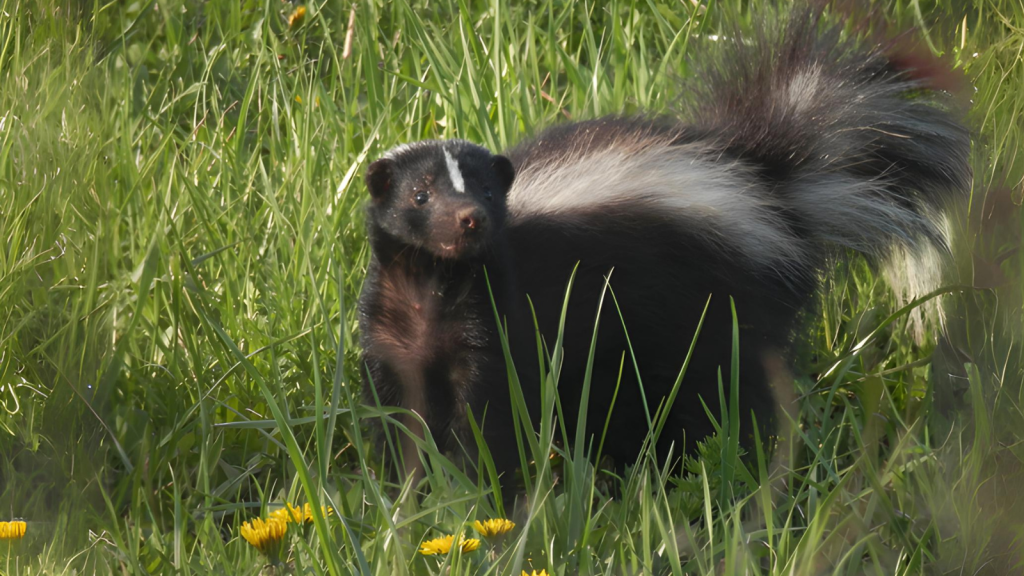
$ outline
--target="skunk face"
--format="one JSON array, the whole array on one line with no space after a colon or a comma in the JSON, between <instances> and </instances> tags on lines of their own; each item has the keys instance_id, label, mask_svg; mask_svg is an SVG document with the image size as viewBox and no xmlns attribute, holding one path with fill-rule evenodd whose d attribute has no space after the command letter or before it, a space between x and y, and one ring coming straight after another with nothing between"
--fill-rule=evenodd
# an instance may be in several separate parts
<instances>
[{"instance_id":1,"label":"skunk face","mask_svg":"<svg viewBox=\"0 0 1024 576\"><path fill-rule=\"evenodd\" d=\"M502 156L492 155L488 150L464 141L427 141L395 148L369 166L366 176L366 182L372 198L369 208L370 220L377 229L402 245L426 251L441 259L454 260L472 259L485 253L504 226L506 215L506 196L514 177L514 170L510 161Z\"/></svg>"}]
</instances>

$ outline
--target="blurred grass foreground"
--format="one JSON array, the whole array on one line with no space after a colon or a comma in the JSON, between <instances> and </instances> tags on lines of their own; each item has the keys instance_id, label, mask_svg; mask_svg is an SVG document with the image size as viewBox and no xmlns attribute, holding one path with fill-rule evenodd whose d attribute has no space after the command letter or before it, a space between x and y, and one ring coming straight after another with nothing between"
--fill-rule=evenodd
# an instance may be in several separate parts
<instances>
[{"instance_id":1,"label":"blurred grass foreground","mask_svg":"<svg viewBox=\"0 0 1024 576\"><path fill-rule=\"evenodd\" d=\"M1024 5L1018 0L878 0L866 10L895 29L916 28L925 45L962 71L970 100L976 177L968 214L954 224L956 270L923 325L862 261L843 267L829 281L800 348L795 434L774 452L738 459L727 438L710 438L678 477L645 460L617 477L546 437L529 479L537 499L517 517L494 500L490 478L468 475L426 446L432 470L422 485L386 485L380 451L367 444L366 424L387 414L360 408L354 310L368 256L363 227L363 172L367 162L395 144L425 138L459 136L498 150L553 123L610 113L671 112L690 47L752 17L744 0L548 1L335 1L307 4L250 0L0 1L0 574L647 574L1024 574L1024 420L1022 390L1021 124L1024 113Z\"/></svg>"}]
</instances>

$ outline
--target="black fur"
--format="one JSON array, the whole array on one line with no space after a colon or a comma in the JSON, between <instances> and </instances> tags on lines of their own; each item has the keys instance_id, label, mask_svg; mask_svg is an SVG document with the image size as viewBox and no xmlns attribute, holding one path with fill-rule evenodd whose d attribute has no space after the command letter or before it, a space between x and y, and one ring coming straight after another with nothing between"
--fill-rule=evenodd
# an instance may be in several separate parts
<instances>
[{"instance_id":1,"label":"black fur","mask_svg":"<svg viewBox=\"0 0 1024 576\"><path fill-rule=\"evenodd\" d=\"M368 231L372 256L359 307L364 373L366 401L403 407L420 415L442 448L457 453L457 441L470 438L465 407L472 406L479 419L487 404L503 397L482 389L478 383L505 381L504 359L494 329L494 318L483 271L484 267L510 285L509 259L505 230L505 197L514 176L508 160L465 141L419 143L407 152L373 162L368 170L366 180L372 199L368 208ZM467 192L456 192L446 169L443 145L462 167ZM416 452L407 435L400 435L405 471L412 473L421 470ZM403 415L399 420L415 434L422 435L417 419ZM503 301L512 293L499 282L493 283L496 297ZM425 203L416 201L419 194L427 194ZM474 221L473 227L464 226L466 218ZM500 420L502 412L488 419ZM498 431L497 423L487 431Z\"/></svg>"},{"instance_id":2,"label":"black fur","mask_svg":"<svg viewBox=\"0 0 1024 576\"><path fill-rule=\"evenodd\" d=\"M714 430L701 401L718 414L718 370L727 380L731 348L731 297L735 299L740 325L742 441L751 440L750 414L769 432L776 409L765 371L766 356L787 358L799 313L813 299L822 267L839 246L859 250L874 258L884 258L893 245L942 240L928 216L963 196L970 178L967 133L920 77L875 49L863 49L821 25L817 12L794 13L785 24L727 44L719 56L702 55L684 121L669 118L643 119L608 118L558 126L498 157L463 141L421 143L394 151L368 169L369 233L373 255L359 310L370 398L420 411L436 440L453 453L473 445L466 423L465 406L488 415L484 432L499 469L507 479L517 465L505 364L482 271L488 269L498 311L505 317L517 371L536 421L539 370L531 303L546 347L554 345L566 286L574 267L579 266L567 316L559 391L569 431L574 429L598 302L608 273L630 340L610 299L605 303L595 357L587 434L602 432L624 355L632 348L648 402L645 408L628 354L604 450L621 465L633 461L648 431L645 412L653 413L674 383L708 296L712 300L693 360L657 449L663 456L674 442L677 455ZM666 191L642 188L588 205L585 197L567 210L533 211L514 195L541 201L564 190L519 190L538 175L554 173L597 153L621 149L629 153L621 163L644 187L657 185L653 150L679 155L678 171L711 169L720 182L739 182L726 205L752 209L766 220L746 226L742 218L722 218L710 208L663 209ZM760 234L776 233L784 240L763 250L740 236L748 229ZM465 177L465 192L457 192L443 154L447 146ZM456 223L469 212L485 225L468 231ZM412 198L426 188L432 196L429 205L417 206ZM700 196L692 189L668 191L686 198ZM406 455L406 470L419 469ZM506 204L514 172L517 183Z\"/></svg>"}]
</instances>

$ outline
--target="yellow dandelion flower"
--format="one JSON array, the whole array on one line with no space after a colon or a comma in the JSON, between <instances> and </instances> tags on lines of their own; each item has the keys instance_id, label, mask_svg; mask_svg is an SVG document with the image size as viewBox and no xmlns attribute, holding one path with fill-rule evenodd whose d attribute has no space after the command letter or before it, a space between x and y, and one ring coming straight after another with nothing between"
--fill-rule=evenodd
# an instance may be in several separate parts
<instances>
[{"instance_id":1,"label":"yellow dandelion flower","mask_svg":"<svg viewBox=\"0 0 1024 576\"><path fill-rule=\"evenodd\" d=\"M313 522L313 518L311 505L307 502L303 507L303 517L305 522L309 523ZM321 511L323 516L327 517L333 515L334 511L332 507L328 506L321 506Z\"/></svg>"},{"instance_id":2,"label":"yellow dandelion flower","mask_svg":"<svg viewBox=\"0 0 1024 576\"><path fill-rule=\"evenodd\" d=\"M19 540L23 538L26 532L27 524L23 521L12 521L8 522L0 522L0 540Z\"/></svg>"},{"instance_id":3,"label":"yellow dandelion flower","mask_svg":"<svg viewBox=\"0 0 1024 576\"><path fill-rule=\"evenodd\" d=\"M296 95L295 97L295 101L300 104L304 103L303 102L301 95ZM320 99L319 96L316 96L314 100L315 106L319 107L320 103Z\"/></svg>"},{"instance_id":4,"label":"yellow dandelion flower","mask_svg":"<svg viewBox=\"0 0 1024 576\"><path fill-rule=\"evenodd\" d=\"M289 28L295 28L301 25L305 17L307 10L305 6L300 5L296 7L294 11L288 16L287 20Z\"/></svg>"},{"instance_id":5,"label":"yellow dandelion flower","mask_svg":"<svg viewBox=\"0 0 1024 576\"><path fill-rule=\"evenodd\" d=\"M303 522L308 523L312 523L313 521L312 509L310 504L306 502L303 506L301 514ZM325 517L333 514L333 508L326 506L322 506L321 509L322 513Z\"/></svg>"},{"instance_id":6,"label":"yellow dandelion flower","mask_svg":"<svg viewBox=\"0 0 1024 576\"><path fill-rule=\"evenodd\" d=\"M448 554L453 545L454 539L454 534L427 541L422 544L419 552L424 555L429 555ZM474 551L480 547L480 539L466 539L460 535L459 541L459 545L463 553Z\"/></svg>"},{"instance_id":7,"label":"yellow dandelion flower","mask_svg":"<svg viewBox=\"0 0 1024 576\"><path fill-rule=\"evenodd\" d=\"M287 522L280 518L272 517L265 520L257 518L249 522L244 522L241 528L241 534L245 540L265 554L274 551L277 546L282 542L287 530Z\"/></svg>"},{"instance_id":8,"label":"yellow dandelion flower","mask_svg":"<svg viewBox=\"0 0 1024 576\"><path fill-rule=\"evenodd\" d=\"M530 572L523 571L521 576L548 576L547 571L542 569L542 570L538 572L538 571L534 570Z\"/></svg>"},{"instance_id":9,"label":"yellow dandelion flower","mask_svg":"<svg viewBox=\"0 0 1024 576\"><path fill-rule=\"evenodd\" d=\"M312 509L309 503L304 504L301 508L293 505L289 503L285 503L283 507L273 511L269 514L272 518L276 518L289 523L312 523L313 520ZM334 512L333 508L322 505L321 509L323 516L331 516Z\"/></svg>"},{"instance_id":10,"label":"yellow dandelion flower","mask_svg":"<svg viewBox=\"0 0 1024 576\"><path fill-rule=\"evenodd\" d=\"M490 538L503 535L509 532L515 527L515 523L507 519L501 518L496 519L489 519L482 522L478 520L474 522L474 529L479 533L486 538Z\"/></svg>"},{"instance_id":11,"label":"yellow dandelion flower","mask_svg":"<svg viewBox=\"0 0 1024 576\"><path fill-rule=\"evenodd\" d=\"M423 542L419 551L422 555L428 555L447 554L451 549L454 539L454 535L448 535L443 537Z\"/></svg>"},{"instance_id":12,"label":"yellow dandelion flower","mask_svg":"<svg viewBox=\"0 0 1024 576\"><path fill-rule=\"evenodd\" d=\"M302 523L304 520L304 512L302 508L293 505L286 502L284 506L270 513L271 518L280 520L287 523Z\"/></svg>"},{"instance_id":13,"label":"yellow dandelion flower","mask_svg":"<svg viewBox=\"0 0 1024 576\"><path fill-rule=\"evenodd\" d=\"M476 550L480 547L481 543L480 539L460 539L461 552L465 553L470 552Z\"/></svg>"}]
</instances>

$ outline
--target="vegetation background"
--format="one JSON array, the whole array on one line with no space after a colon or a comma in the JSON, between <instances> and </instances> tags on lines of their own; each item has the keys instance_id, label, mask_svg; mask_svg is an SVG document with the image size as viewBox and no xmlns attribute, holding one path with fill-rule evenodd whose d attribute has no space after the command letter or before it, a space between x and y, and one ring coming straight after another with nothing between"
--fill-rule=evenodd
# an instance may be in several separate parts
<instances>
[{"instance_id":1,"label":"vegetation background","mask_svg":"<svg viewBox=\"0 0 1024 576\"><path fill-rule=\"evenodd\" d=\"M881 0L860 7L869 26L916 27L926 46L962 70L976 138L976 181L967 217L956 223L956 269L939 299L946 321L925 323L922 338L915 337L911 312L862 261L842 268L830 278L803 342L796 385L800 425L771 459L759 453L741 462L729 437L711 440L677 479L644 460L621 479L592 468L584 457L560 448L550 428L523 447L538 464L530 478L535 505L503 542L441 557L416 554L420 542L504 513L490 501L490 479L464 476L427 447L435 467L416 499L410 486L382 488L379 453L363 440L367 422L382 411L356 411L359 383L353 307L368 258L363 228L361 173L369 160L395 144L430 137L464 137L498 150L553 122L619 112L671 112L691 49L751 18L744 0L438 1L328 0L303 7L279 0L1 0L0 10L0 520L26 519L26 537L0 543L1 574L514 574L535 569L554 574L1024 574L1024 427L1021 343L1021 127L1024 110L1024 5L1018 0ZM284 564L276 566L239 536L240 525L287 502L332 506L335 513L286 534Z\"/></svg>"}]
</instances>

